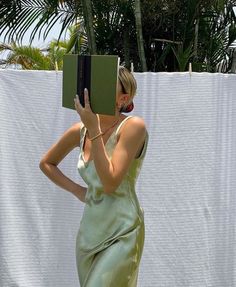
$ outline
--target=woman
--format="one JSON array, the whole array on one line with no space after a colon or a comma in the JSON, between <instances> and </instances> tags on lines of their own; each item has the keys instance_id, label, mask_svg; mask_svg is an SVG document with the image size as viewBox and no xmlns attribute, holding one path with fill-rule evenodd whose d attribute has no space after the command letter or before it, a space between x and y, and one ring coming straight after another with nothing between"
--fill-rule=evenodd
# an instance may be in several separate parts
<instances>
[{"instance_id":1,"label":"woman","mask_svg":"<svg viewBox=\"0 0 236 287\"><path fill-rule=\"evenodd\" d=\"M75 107L81 118L81 122L75 124L66 131L56 144L52 146L42 159L40 163L41 170L56 184L75 195L78 199L86 203L76 240L76 258L80 287L133 287L137 285L138 269L143 250L145 234L144 215L135 192L135 183L145 155L148 141L148 135L143 118L135 116L126 116L121 112L130 112L133 107L133 100L136 90L136 82L132 74L125 68L121 66L119 70L118 92L116 99L116 114L112 116L94 114L90 107L88 93L85 89L85 108L82 107L77 96L75 100ZM57 167L60 161L74 148L80 146L80 153L78 163L78 171L88 187L86 188L72 181L61 172Z\"/></svg>"}]
</instances>

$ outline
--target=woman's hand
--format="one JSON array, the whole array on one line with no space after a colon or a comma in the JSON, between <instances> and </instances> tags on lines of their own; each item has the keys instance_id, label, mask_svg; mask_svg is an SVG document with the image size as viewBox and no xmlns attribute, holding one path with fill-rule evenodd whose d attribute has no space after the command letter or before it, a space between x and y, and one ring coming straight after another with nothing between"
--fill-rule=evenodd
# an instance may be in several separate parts
<instances>
[{"instance_id":1,"label":"woman's hand","mask_svg":"<svg viewBox=\"0 0 236 287\"><path fill-rule=\"evenodd\" d=\"M86 199L87 188L80 186L82 185L76 184L76 188L75 189L74 188L72 192L80 201L85 203L86 202L85 197Z\"/></svg>"},{"instance_id":2,"label":"woman's hand","mask_svg":"<svg viewBox=\"0 0 236 287\"><path fill-rule=\"evenodd\" d=\"M84 99L85 105L84 109L79 100L78 94L74 100L75 102L75 107L77 111L80 116L81 120L84 124L90 133L93 134L99 131L100 131L100 124L98 115L92 112L89 101L89 99L88 91L85 87L84 92Z\"/></svg>"}]
</instances>

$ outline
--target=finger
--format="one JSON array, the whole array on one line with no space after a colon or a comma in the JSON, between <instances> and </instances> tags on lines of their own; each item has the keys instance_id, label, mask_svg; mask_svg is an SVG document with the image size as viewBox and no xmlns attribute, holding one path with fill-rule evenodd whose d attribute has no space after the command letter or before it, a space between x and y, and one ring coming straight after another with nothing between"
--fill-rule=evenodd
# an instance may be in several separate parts
<instances>
[{"instance_id":1,"label":"finger","mask_svg":"<svg viewBox=\"0 0 236 287\"><path fill-rule=\"evenodd\" d=\"M76 98L74 98L75 107L78 112L80 113L81 112L83 108L80 102L78 95L76 93Z\"/></svg>"},{"instance_id":2,"label":"finger","mask_svg":"<svg viewBox=\"0 0 236 287\"><path fill-rule=\"evenodd\" d=\"M89 98L88 89L85 88L84 91L84 96L85 108L90 109L91 109L90 106Z\"/></svg>"}]
</instances>

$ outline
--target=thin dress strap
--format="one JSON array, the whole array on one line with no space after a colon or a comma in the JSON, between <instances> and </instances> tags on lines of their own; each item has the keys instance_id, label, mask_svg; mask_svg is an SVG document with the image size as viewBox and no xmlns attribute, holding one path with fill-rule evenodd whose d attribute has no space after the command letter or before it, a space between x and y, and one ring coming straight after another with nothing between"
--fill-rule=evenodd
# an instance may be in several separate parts
<instances>
[{"instance_id":1,"label":"thin dress strap","mask_svg":"<svg viewBox=\"0 0 236 287\"><path fill-rule=\"evenodd\" d=\"M133 116L127 116L119 125L116 130L115 135L117 136L118 133L121 127L124 123L125 121L132 117Z\"/></svg>"},{"instance_id":2,"label":"thin dress strap","mask_svg":"<svg viewBox=\"0 0 236 287\"><path fill-rule=\"evenodd\" d=\"M82 123L84 122L81 122L80 131L80 144L83 142L85 135L86 128L84 124Z\"/></svg>"}]
</instances>

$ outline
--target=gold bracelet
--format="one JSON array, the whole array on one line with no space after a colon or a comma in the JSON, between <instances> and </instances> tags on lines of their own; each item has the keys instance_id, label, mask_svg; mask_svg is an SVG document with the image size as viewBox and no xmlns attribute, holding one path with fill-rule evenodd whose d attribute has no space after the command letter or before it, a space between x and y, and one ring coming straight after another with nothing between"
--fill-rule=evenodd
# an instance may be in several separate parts
<instances>
[{"instance_id":1,"label":"gold bracelet","mask_svg":"<svg viewBox=\"0 0 236 287\"><path fill-rule=\"evenodd\" d=\"M90 141L92 141L99 137L100 136L104 135L103 134L103 132L101 132L95 136L91 138L90 137Z\"/></svg>"}]
</instances>

